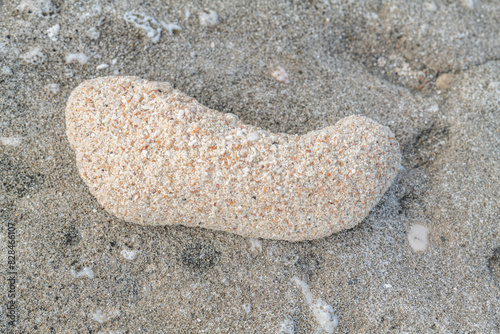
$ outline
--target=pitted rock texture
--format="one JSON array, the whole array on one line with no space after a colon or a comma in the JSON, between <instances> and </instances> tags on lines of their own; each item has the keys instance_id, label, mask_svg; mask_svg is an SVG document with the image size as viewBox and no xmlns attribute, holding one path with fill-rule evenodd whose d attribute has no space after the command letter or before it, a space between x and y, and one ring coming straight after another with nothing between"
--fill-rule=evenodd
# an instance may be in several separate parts
<instances>
[{"instance_id":1,"label":"pitted rock texture","mask_svg":"<svg viewBox=\"0 0 500 334\"><path fill-rule=\"evenodd\" d=\"M72 92L66 107L67 136L76 154L77 165L81 176L92 193L106 210L127 221L147 225L168 225L179 224L232 232L243 236L296 241L320 238L354 226L363 220L391 184L399 169L401 157L397 140L389 129L368 118L360 116L346 117L333 126L301 135L273 133L242 123L234 114L224 114L206 107L166 83L152 82L133 77L104 77L83 82Z\"/></svg>"}]
</instances>

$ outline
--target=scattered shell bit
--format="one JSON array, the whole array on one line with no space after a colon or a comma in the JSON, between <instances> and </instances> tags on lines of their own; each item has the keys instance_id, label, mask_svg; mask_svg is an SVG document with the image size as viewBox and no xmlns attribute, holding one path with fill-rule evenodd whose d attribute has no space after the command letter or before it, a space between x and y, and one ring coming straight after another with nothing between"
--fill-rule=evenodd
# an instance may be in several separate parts
<instances>
[{"instance_id":1,"label":"scattered shell bit","mask_svg":"<svg viewBox=\"0 0 500 334\"><path fill-rule=\"evenodd\" d=\"M288 84L290 83L289 76L285 69L283 67L279 66L278 66L271 72L271 76L277 81L283 83Z\"/></svg>"},{"instance_id":2,"label":"scattered shell bit","mask_svg":"<svg viewBox=\"0 0 500 334\"><path fill-rule=\"evenodd\" d=\"M182 29L182 27L176 24L172 23L168 23L168 24L162 21L161 20L161 25L168 31L170 35L174 35L174 31L181 31Z\"/></svg>"},{"instance_id":3,"label":"scattered shell bit","mask_svg":"<svg viewBox=\"0 0 500 334\"><path fill-rule=\"evenodd\" d=\"M47 35L52 41L57 41L58 39L58 35L60 30L60 26L61 25L57 24L53 26L46 31Z\"/></svg>"},{"instance_id":4,"label":"scattered shell bit","mask_svg":"<svg viewBox=\"0 0 500 334\"><path fill-rule=\"evenodd\" d=\"M160 25L156 19L150 16L132 11L124 13L124 19L126 22L133 23L135 27L143 29L147 37L150 38L153 43L158 43L160 39L162 30L160 27Z\"/></svg>"},{"instance_id":5,"label":"scattered shell bit","mask_svg":"<svg viewBox=\"0 0 500 334\"><path fill-rule=\"evenodd\" d=\"M93 40L98 40L100 36L100 33L96 27L90 27L86 32L86 36Z\"/></svg>"},{"instance_id":6,"label":"scattered shell bit","mask_svg":"<svg viewBox=\"0 0 500 334\"><path fill-rule=\"evenodd\" d=\"M273 134L243 123L232 116L207 108L166 83L152 82L134 77L104 77L83 82L71 94L66 107L67 136L75 152L78 169L90 191L107 211L127 221L145 225L169 225L180 224L230 232L249 237L296 241L320 238L354 226L363 220L380 199L392 182L400 167L401 157L397 140L388 128L362 116L351 116L340 120L337 124L303 135Z\"/></svg>"},{"instance_id":7,"label":"scattered shell bit","mask_svg":"<svg viewBox=\"0 0 500 334\"><path fill-rule=\"evenodd\" d=\"M77 62L83 65L87 63L89 59L89 57L82 53L70 53L72 54L68 54L65 59L66 63L71 63L76 61Z\"/></svg>"},{"instance_id":8,"label":"scattered shell bit","mask_svg":"<svg viewBox=\"0 0 500 334\"><path fill-rule=\"evenodd\" d=\"M21 55L20 57L28 63L30 63L34 65L37 65L43 62L46 58L46 56L41 52L41 48L39 47L33 47L27 52Z\"/></svg>"},{"instance_id":9,"label":"scattered shell bit","mask_svg":"<svg viewBox=\"0 0 500 334\"><path fill-rule=\"evenodd\" d=\"M218 25L220 22L219 17L216 11L212 10L204 10L206 11L202 11L199 15L199 19L200 25L205 26L209 26L209 27Z\"/></svg>"},{"instance_id":10,"label":"scattered shell bit","mask_svg":"<svg viewBox=\"0 0 500 334\"><path fill-rule=\"evenodd\" d=\"M92 279L93 277L94 279L94 273L92 267L86 267L81 270L82 271L76 272L76 270L75 269L71 269L71 273L74 278L87 277Z\"/></svg>"},{"instance_id":11,"label":"scattered shell bit","mask_svg":"<svg viewBox=\"0 0 500 334\"><path fill-rule=\"evenodd\" d=\"M0 143L5 146L15 146L13 147L19 146L22 142L23 141L23 137L0 137Z\"/></svg>"},{"instance_id":12,"label":"scattered shell bit","mask_svg":"<svg viewBox=\"0 0 500 334\"><path fill-rule=\"evenodd\" d=\"M138 251L133 249L124 248L120 253L122 256L124 258L131 261L135 259L137 256Z\"/></svg>"},{"instance_id":13,"label":"scattered shell bit","mask_svg":"<svg viewBox=\"0 0 500 334\"><path fill-rule=\"evenodd\" d=\"M97 66L96 69L97 70L102 70L107 68L110 66L107 64L101 64Z\"/></svg>"}]
</instances>

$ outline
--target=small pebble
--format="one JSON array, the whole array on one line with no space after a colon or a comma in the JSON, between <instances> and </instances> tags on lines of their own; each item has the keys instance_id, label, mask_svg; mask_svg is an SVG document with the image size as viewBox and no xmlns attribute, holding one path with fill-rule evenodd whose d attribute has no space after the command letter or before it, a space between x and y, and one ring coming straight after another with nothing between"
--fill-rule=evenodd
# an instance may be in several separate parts
<instances>
[{"instance_id":1,"label":"small pebble","mask_svg":"<svg viewBox=\"0 0 500 334\"><path fill-rule=\"evenodd\" d=\"M429 232L428 228L420 224L416 224L411 226L410 230L407 235L410 246L414 252L422 252L427 249L428 239L428 232Z\"/></svg>"},{"instance_id":2,"label":"small pebble","mask_svg":"<svg viewBox=\"0 0 500 334\"><path fill-rule=\"evenodd\" d=\"M455 77L453 74L447 73L443 73L445 74L441 74L436 81L436 87L439 89L443 90L447 90L449 89L452 82L454 81Z\"/></svg>"},{"instance_id":3,"label":"small pebble","mask_svg":"<svg viewBox=\"0 0 500 334\"><path fill-rule=\"evenodd\" d=\"M97 70L102 70L107 68L110 66L107 64L101 64L97 66L96 69Z\"/></svg>"}]
</instances>

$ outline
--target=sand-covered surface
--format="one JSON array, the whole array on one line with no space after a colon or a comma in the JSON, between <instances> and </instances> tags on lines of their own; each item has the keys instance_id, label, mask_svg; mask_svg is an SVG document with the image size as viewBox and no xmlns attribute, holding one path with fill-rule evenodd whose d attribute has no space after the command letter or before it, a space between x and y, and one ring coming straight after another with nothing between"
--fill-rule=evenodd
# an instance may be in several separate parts
<instances>
[{"instance_id":1,"label":"sand-covered surface","mask_svg":"<svg viewBox=\"0 0 500 334\"><path fill-rule=\"evenodd\" d=\"M113 1L0 0L0 313L0 333L474 333L500 333L500 93L500 4L496 1L330 1L209 2ZM169 83L211 109L235 114L245 123L273 132L300 134L330 126L348 115L363 115L389 127L399 141L403 157L401 171L380 202L360 225L322 239L295 243L244 238L230 233L178 226L141 226L125 222L106 212L92 195L77 171L75 156L66 136L65 109L70 92L85 80L108 75L127 75ZM15 251L15 263L9 264L9 251Z\"/></svg>"}]
</instances>

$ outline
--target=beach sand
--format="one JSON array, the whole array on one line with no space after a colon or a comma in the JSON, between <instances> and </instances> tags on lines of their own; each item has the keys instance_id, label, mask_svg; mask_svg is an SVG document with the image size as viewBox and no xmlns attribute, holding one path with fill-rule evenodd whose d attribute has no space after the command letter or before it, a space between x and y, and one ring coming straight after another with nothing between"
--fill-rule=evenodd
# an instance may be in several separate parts
<instances>
[{"instance_id":1,"label":"beach sand","mask_svg":"<svg viewBox=\"0 0 500 334\"><path fill-rule=\"evenodd\" d=\"M0 1L0 274L0 333L500 333L500 63L500 3L493 1L378 2L275 1L248 3L242 0L208 3L195 1L140 2L32 0ZM74 155L67 138L64 112L70 92L84 80L109 75L126 75L167 82L209 108L238 115L243 122L274 132L300 134L330 126L348 115L364 115L392 129L402 149L402 168L390 188L364 221L355 227L318 240L294 243L246 238L234 234L180 226L140 226L117 219L100 206L78 174ZM15 262L7 257L14 250Z\"/></svg>"}]
</instances>

